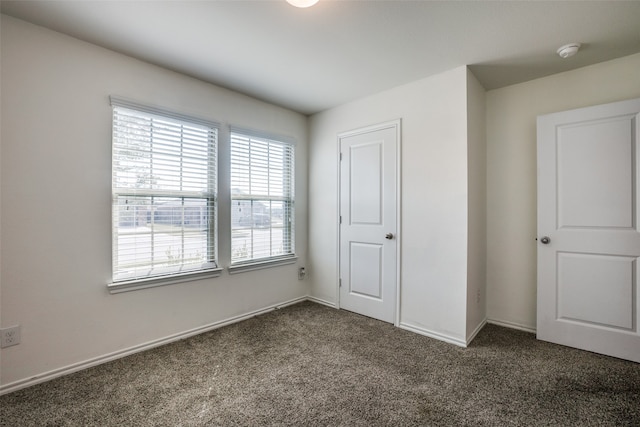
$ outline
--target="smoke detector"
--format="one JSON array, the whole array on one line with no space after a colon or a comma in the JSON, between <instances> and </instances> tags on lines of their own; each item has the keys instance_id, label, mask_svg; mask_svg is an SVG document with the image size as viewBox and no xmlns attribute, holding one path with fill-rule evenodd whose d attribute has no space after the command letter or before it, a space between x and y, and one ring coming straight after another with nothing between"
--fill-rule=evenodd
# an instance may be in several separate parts
<instances>
[{"instance_id":1,"label":"smoke detector","mask_svg":"<svg viewBox=\"0 0 640 427\"><path fill-rule=\"evenodd\" d=\"M563 46L558 49L557 52L560 57L564 59L572 56L576 54L581 46L581 44L579 43L571 43Z\"/></svg>"}]
</instances>

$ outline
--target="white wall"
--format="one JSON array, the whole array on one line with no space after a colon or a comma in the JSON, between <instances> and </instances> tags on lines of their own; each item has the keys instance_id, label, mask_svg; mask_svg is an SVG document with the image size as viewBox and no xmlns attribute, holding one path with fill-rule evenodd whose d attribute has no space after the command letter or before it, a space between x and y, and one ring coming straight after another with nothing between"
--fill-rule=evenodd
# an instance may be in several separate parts
<instances>
[{"instance_id":1,"label":"white wall","mask_svg":"<svg viewBox=\"0 0 640 427\"><path fill-rule=\"evenodd\" d=\"M309 239L311 243L310 260L312 282L311 296L335 304L337 300L337 180L338 156L337 135L342 132L395 119L402 118L402 135L401 278L401 326L458 343L465 343L466 333L467 237L467 67L459 68L343 105L312 116L310 124L309 195Z\"/></svg>"},{"instance_id":2,"label":"white wall","mask_svg":"<svg viewBox=\"0 0 640 427\"><path fill-rule=\"evenodd\" d=\"M488 92L486 97L487 131L487 282L488 316L490 320L507 325L533 330L536 326L536 146L536 116L543 114L633 98L640 96L640 54L630 56Z\"/></svg>"},{"instance_id":3,"label":"white wall","mask_svg":"<svg viewBox=\"0 0 640 427\"><path fill-rule=\"evenodd\" d=\"M467 69L467 131L468 151L467 155L468 171L468 237L467 308L466 342L470 341L486 322L486 182L486 157L485 90L472 73Z\"/></svg>"},{"instance_id":4,"label":"white wall","mask_svg":"<svg viewBox=\"0 0 640 427\"><path fill-rule=\"evenodd\" d=\"M307 117L95 46L9 17L1 16L2 93L1 226L1 326L22 325L22 344L2 350L0 381L5 390L29 378L105 356L308 295L308 284L297 280L297 266L305 265L307 244ZM111 110L108 97L113 94L223 123L220 141L220 259L223 265L229 262L230 231L222 225L229 222L227 123L294 137L297 141L296 162L296 242L299 264L216 278L112 295L105 288L111 277Z\"/></svg>"}]
</instances>

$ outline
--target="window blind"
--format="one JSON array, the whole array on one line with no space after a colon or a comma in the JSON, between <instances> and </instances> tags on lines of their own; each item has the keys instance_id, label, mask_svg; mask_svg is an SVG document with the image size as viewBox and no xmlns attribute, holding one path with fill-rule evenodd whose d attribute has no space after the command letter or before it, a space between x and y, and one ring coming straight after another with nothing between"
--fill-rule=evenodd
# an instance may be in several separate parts
<instances>
[{"instance_id":1,"label":"window blind","mask_svg":"<svg viewBox=\"0 0 640 427\"><path fill-rule=\"evenodd\" d=\"M232 253L231 261L232 265L277 259L294 255L294 143L280 139L269 138L259 134L231 128L231 153Z\"/></svg>"},{"instance_id":2,"label":"window blind","mask_svg":"<svg viewBox=\"0 0 640 427\"><path fill-rule=\"evenodd\" d=\"M120 282L201 271L216 268L217 156L218 127L188 117L118 101L112 98L113 112L112 177L113 207L113 282Z\"/></svg>"}]
</instances>

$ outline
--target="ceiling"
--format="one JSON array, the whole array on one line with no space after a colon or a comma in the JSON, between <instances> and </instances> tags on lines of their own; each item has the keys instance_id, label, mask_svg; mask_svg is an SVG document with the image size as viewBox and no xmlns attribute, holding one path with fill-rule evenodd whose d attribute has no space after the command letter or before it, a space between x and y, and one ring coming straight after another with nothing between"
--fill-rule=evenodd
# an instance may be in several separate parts
<instances>
[{"instance_id":1,"label":"ceiling","mask_svg":"<svg viewBox=\"0 0 640 427\"><path fill-rule=\"evenodd\" d=\"M323 0L309 9L298 9L281 0L244 1L65 1L48 0L44 1L1 1L1 12L211 83L221 86L306 114L311 114L340 104L467 64L487 90L493 89L640 52L640 1L355 1ZM555 52L558 47L571 41L584 44L577 56L562 60Z\"/></svg>"}]
</instances>

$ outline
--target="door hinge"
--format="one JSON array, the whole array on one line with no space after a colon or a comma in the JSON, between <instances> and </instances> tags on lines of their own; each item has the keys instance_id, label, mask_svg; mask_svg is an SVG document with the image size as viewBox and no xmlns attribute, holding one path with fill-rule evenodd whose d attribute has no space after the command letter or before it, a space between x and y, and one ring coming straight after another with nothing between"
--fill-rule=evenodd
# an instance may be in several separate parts
<instances>
[{"instance_id":1,"label":"door hinge","mask_svg":"<svg viewBox=\"0 0 640 427\"><path fill-rule=\"evenodd\" d=\"M339 160L342 161L343 155L341 151L339 155Z\"/></svg>"},{"instance_id":2,"label":"door hinge","mask_svg":"<svg viewBox=\"0 0 640 427\"><path fill-rule=\"evenodd\" d=\"M339 219L339 223L342 224L342 217L340 214Z\"/></svg>"},{"instance_id":3,"label":"door hinge","mask_svg":"<svg viewBox=\"0 0 640 427\"><path fill-rule=\"evenodd\" d=\"M342 281L343 280L339 279L339 287L342 287Z\"/></svg>"}]
</instances>

